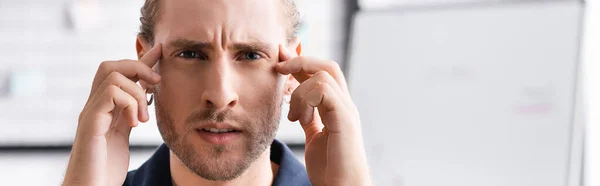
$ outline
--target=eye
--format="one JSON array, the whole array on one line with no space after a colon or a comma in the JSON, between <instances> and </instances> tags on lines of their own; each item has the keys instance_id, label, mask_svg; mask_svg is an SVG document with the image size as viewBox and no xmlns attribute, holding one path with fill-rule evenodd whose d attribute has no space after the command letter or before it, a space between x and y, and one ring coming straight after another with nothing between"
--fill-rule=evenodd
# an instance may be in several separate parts
<instances>
[{"instance_id":1,"label":"eye","mask_svg":"<svg viewBox=\"0 0 600 186\"><path fill-rule=\"evenodd\" d=\"M242 59L240 60L257 60L263 57L258 53L256 52L245 52L241 54Z\"/></svg>"},{"instance_id":2,"label":"eye","mask_svg":"<svg viewBox=\"0 0 600 186\"><path fill-rule=\"evenodd\" d=\"M199 52L193 51L184 51L180 53L179 52L178 56L187 59L196 59L205 60L206 58L206 56Z\"/></svg>"}]
</instances>

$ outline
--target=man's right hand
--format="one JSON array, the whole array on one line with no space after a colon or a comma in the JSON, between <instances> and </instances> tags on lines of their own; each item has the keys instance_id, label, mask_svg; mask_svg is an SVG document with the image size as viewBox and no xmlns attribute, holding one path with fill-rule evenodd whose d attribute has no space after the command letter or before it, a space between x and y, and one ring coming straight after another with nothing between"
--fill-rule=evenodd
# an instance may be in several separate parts
<instances>
[{"instance_id":1,"label":"man's right hand","mask_svg":"<svg viewBox=\"0 0 600 186\"><path fill-rule=\"evenodd\" d=\"M161 77L151 68L160 58L162 53L160 44L157 44L138 60L131 60L109 61L101 63L93 81L90 95L85 106L79 116L77 131L63 185L122 185L126 177L129 161L129 137L132 127L138 126L138 121L145 122L149 120L146 92L136 82L141 80L151 85L159 83Z\"/></svg>"}]
</instances>

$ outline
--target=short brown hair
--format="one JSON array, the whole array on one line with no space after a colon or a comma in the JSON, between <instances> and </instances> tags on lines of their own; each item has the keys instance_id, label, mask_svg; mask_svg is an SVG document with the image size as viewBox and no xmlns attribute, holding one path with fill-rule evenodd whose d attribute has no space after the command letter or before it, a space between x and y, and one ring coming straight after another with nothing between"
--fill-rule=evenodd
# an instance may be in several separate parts
<instances>
[{"instance_id":1,"label":"short brown hair","mask_svg":"<svg viewBox=\"0 0 600 186\"><path fill-rule=\"evenodd\" d=\"M154 38L154 34L153 30L157 21L158 21L159 17L160 8L159 4L160 4L159 0L145 0L145 2L141 9L141 13L140 22L141 22L139 35L143 37L147 41L153 44ZM300 15L298 9L294 0L282 0L282 3L285 8L284 11L284 16L287 16L289 20L289 28L287 34L288 40L296 38L301 25L300 20Z\"/></svg>"}]
</instances>

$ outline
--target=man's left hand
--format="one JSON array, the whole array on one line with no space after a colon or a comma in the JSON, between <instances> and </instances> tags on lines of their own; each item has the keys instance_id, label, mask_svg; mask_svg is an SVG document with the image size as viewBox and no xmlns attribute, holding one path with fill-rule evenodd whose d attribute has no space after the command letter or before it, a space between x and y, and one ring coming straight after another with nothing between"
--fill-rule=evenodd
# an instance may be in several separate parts
<instances>
[{"instance_id":1,"label":"man's left hand","mask_svg":"<svg viewBox=\"0 0 600 186\"><path fill-rule=\"evenodd\" d=\"M280 73L286 75L291 74L300 84L293 92L291 98L288 119L292 121L299 121L305 133L306 141L305 159L309 178L314 185L371 185L370 177L362 138L359 114L350 97L344 76L339 66L336 62L297 55L291 52L284 47L280 45L280 58L281 62L276 65L276 70Z\"/></svg>"}]
</instances>

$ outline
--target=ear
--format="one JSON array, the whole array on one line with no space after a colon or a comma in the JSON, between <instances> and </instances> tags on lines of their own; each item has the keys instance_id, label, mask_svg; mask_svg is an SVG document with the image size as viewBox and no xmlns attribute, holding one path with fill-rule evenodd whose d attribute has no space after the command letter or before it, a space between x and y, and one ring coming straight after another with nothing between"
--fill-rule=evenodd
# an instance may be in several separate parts
<instances>
[{"instance_id":1,"label":"ear","mask_svg":"<svg viewBox=\"0 0 600 186\"><path fill-rule=\"evenodd\" d=\"M145 40L142 36L138 35L136 39L136 50L138 59L139 59L146 54L145 53L151 49L152 47L149 43L149 42ZM153 93L153 86L149 86L151 85L142 80L139 81L139 82L142 88L143 89L147 92L145 93ZM156 65L152 68L155 69Z\"/></svg>"},{"instance_id":2,"label":"ear","mask_svg":"<svg viewBox=\"0 0 600 186\"><path fill-rule=\"evenodd\" d=\"M291 96L291 95L295 89L299 86L299 82L291 75L287 75L288 77L285 84L284 89L284 95L287 96Z\"/></svg>"},{"instance_id":3,"label":"ear","mask_svg":"<svg viewBox=\"0 0 600 186\"><path fill-rule=\"evenodd\" d=\"M295 37L289 41L287 46L289 51L296 51L297 55L300 56L301 56L302 51L302 47L301 40L297 37Z\"/></svg>"},{"instance_id":4,"label":"ear","mask_svg":"<svg viewBox=\"0 0 600 186\"><path fill-rule=\"evenodd\" d=\"M139 59L148 51L152 48L152 47L147 40L143 37L139 35L138 35L136 39L136 50L138 58Z\"/></svg>"}]
</instances>

